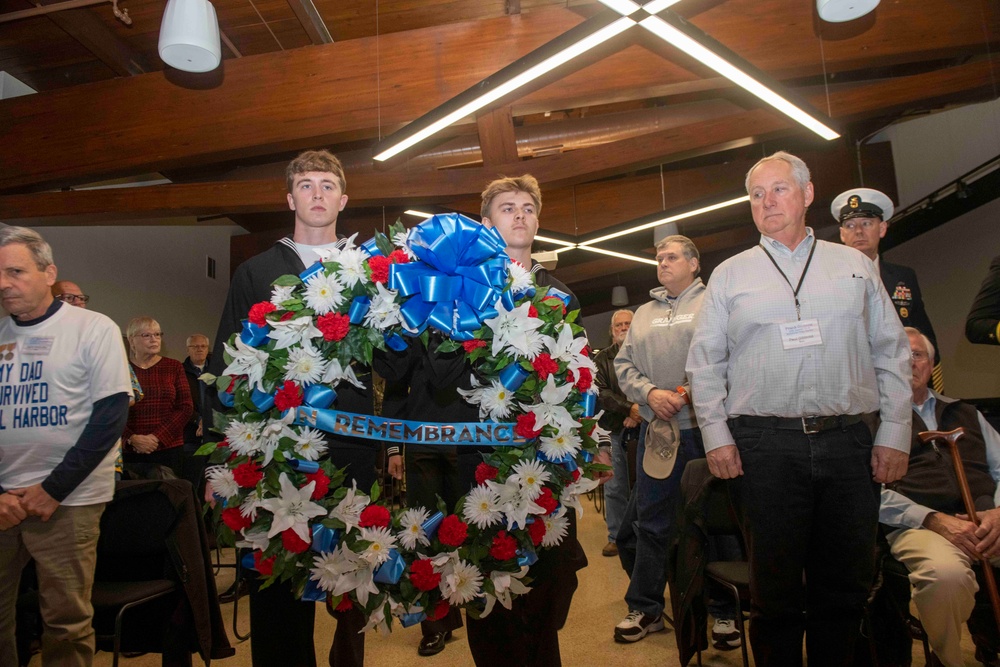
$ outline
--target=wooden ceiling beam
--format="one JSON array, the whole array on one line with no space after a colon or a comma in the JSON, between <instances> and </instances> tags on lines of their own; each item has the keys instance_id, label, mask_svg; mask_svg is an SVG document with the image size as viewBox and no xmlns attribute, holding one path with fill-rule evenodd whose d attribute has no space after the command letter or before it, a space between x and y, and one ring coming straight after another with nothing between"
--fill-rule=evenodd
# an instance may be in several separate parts
<instances>
[{"instance_id":1,"label":"wooden ceiling beam","mask_svg":"<svg viewBox=\"0 0 1000 667\"><path fill-rule=\"evenodd\" d=\"M139 75L159 69L148 62L145 56L132 48L126 41L120 38L100 19L90 9L82 8L48 14L47 18L83 46L117 75L125 77ZM99 8L103 11L112 11L106 5Z\"/></svg>"},{"instance_id":2,"label":"wooden ceiling beam","mask_svg":"<svg viewBox=\"0 0 1000 667\"><path fill-rule=\"evenodd\" d=\"M0 145L5 155L16 156L18 168L0 174L0 190L79 182L101 177L230 160L378 136L394 130L581 22L580 16L568 9L552 8L521 15L431 27L380 36L379 72L372 56L375 37L226 61L223 74L199 89L180 87L161 72L40 94L29 99L6 100L0 107ZM880 9L874 24L862 34L831 44L825 42L826 63L818 61L819 41L809 29L813 10L805 3L783 4L776 0L730 0L722 13L717 7L696 16L699 27L762 68L778 75L831 72L863 62L872 67L894 60L918 60L933 54L967 55L984 49L983 16L977 12L955 12L949 0L927 0L921 7L921 25L933 25L919 39L899 40L894 32L913 22L910 7L891 5ZM670 86L705 86L700 77L640 47L629 48L645 56L624 58L622 52L526 96L525 103L560 108L594 89L607 100L650 95ZM803 13L801 25L759 20L759 12Z\"/></svg>"},{"instance_id":3,"label":"wooden ceiling beam","mask_svg":"<svg viewBox=\"0 0 1000 667\"><path fill-rule=\"evenodd\" d=\"M314 45L327 44L333 43L333 38L321 15L312 0L287 0L291 9Z\"/></svg>"},{"instance_id":4,"label":"wooden ceiling beam","mask_svg":"<svg viewBox=\"0 0 1000 667\"><path fill-rule=\"evenodd\" d=\"M518 155L511 108L507 106L485 112L477 115L477 126L484 167L518 161Z\"/></svg>"}]
</instances>

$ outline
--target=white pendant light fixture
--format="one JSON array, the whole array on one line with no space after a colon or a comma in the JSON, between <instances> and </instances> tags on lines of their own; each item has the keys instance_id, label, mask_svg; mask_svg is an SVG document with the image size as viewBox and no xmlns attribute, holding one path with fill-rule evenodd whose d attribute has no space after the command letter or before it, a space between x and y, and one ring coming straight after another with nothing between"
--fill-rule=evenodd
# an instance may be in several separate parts
<instances>
[{"instance_id":1,"label":"white pendant light fixture","mask_svg":"<svg viewBox=\"0 0 1000 667\"><path fill-rule=\"evenodd\" d=\"M821 19L828 22L845 22L857 19L873 11L878 5L881 0L817 0L817 11Z\"/></svg>"},{"instance_id":2,"label":"white pendant light fixture","mask_svg":"<svg viewBox=\"0 0 1000 667\"><path fill-rule=\"evenodd\" d=\"M168 0L161 25L158 49L160 57L164 63L179 70L198 73L211 71L218 67L221 61L221 50L219 30L216 12L212 3L207 0Z\"/></svg>"}]
</instances>

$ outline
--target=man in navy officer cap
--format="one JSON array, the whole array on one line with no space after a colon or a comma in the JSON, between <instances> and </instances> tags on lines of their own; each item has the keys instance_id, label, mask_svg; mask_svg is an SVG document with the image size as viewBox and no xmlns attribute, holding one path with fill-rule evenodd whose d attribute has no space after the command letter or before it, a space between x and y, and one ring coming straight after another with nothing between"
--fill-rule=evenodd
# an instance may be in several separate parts
<instances>
[{"instance_id":1,"label":"man in navy officer cap","mask_svg":"<svg viewBox=\"0 0 1000 667\"><path fill-rule=\"evenodd\" d=\"M843 192L834 199L831 205L831 213L840 225L840 237L843 244L857 249L870 258L879 270L882 282L889 295L903 325L918 329L927 335L937 351L936 336L925 309L916 275L912 268L887 262L880 258L878 252L879 241L886 235L887 221L893 216L894 206L890 198L880 191L868 188L855 188ZM939 354L936 353L931 381L934 389L939 392L943 391L943 380Z\"/></svg>"}]
</instances>

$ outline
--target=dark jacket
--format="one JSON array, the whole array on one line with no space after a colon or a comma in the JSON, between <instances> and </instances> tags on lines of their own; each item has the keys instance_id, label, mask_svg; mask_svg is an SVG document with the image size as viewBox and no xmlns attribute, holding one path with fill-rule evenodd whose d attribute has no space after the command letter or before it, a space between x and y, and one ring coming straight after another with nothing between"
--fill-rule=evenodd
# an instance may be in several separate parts
<instances>
[{"instance_id":1,"label":"dark jacket","mask_svg":"<svg viewBox=\"0 0 1000 667\"><path fill-rule=\"evenodd\" d=\"M632 402L627 399L620 388L614 365L614 359L620 349L620 344L613 344L603 349L595 356L594 360L597 370L596 384L600 391L599 397L600 407L605 411L599 423L599 425L614 434L620 432L623 428L623 422L631 410Z\"/></svg>"},{"instance_id":2,"label":"dark jacket","mask_svg":"<svg viewBox=\"0 0 1000 667\"><path fill-rule=\"evenodd\" d=\"M915 328L928 337L935 348L935 366L940 362L940 356L937 350L938 345L934 331L925 309L920 288L914 270L908 267L887 262L880 256L879 266L882 282L891 300L904 327L911 327Z\"/></svg>"},{"instance_id":3,"label":"dark jacket","mask_svg":"<svg viewBox=\"0 0 1000 667\"><path fill-rule=\"evenodd\" d=\"M211 362L211 354L205 362L204 370L200 370L191 362L190 357L185 358L183 365L186 377L189 385L191 396L194 406L194 411L184 430L184 444L195 444L199 445L206 441L204 435L198 436L197 431L208 396L209 387L197 379L203 372L207 372Z\"/></svg>"},{"instance_id":4,"label":"dark jacket","mask_svg":"<svg viewBox=\"0 0 1000 667\"><path fill-rule=\"evenodd\" d=\"M974 301L967 317L965 333L968 340L973 343L981 344L1000 345L1000 285L1000 254L992 260L987 274Z\"/></svg>"}]
</instances>

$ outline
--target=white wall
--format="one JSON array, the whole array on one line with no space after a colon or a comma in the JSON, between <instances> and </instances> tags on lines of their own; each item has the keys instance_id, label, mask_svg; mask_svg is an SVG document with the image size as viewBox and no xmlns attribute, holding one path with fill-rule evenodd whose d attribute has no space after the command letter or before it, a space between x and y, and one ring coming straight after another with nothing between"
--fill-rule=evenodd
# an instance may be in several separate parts
<instances>
[{"instance_id":1,"label":"white wall","mask_svg":"<svg viewBox=\"0 0 1000 667\"><path fill-rule=\"evenodd\" d=\"M220 226L174 226L42 227L37 229L52 246L59 277L76 282L91 299L88 308L107 314L124 330L129 320L136 315L149 315L158 320L165 334L163 355L183 360L186 355L185 340L189 334L199 332L214 338L229 282L230 236L244 231L236 225ZM216 280L206 278L206 255L216 259Z\"/></svg>"}]
</instances>

